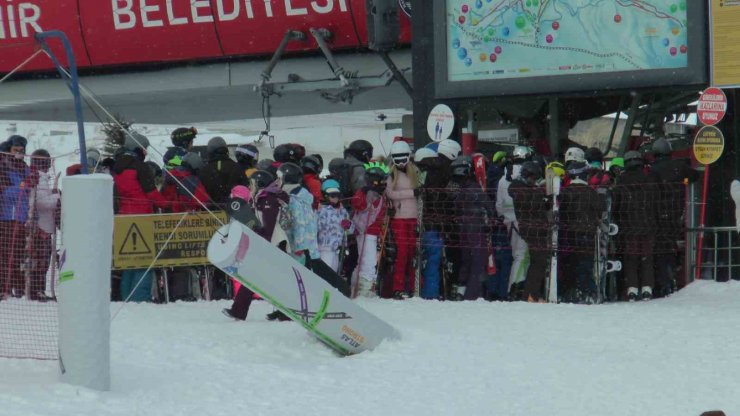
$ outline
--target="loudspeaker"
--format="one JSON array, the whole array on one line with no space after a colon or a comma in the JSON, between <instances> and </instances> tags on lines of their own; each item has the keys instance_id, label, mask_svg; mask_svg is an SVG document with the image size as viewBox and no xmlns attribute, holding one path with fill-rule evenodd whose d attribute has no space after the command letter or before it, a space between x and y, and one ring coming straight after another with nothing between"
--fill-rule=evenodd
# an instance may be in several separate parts
<instances>
[{"instance_id":1,"label":"loudspeaker","mask_svg":"<svg viewBox=\"0 0 740 416\"><path fill-rule=\"evenodd\" d=\"M368 39L368 47L372 50L382 52L390 51L396 46L400 33L399 6L397 0L366 0Z\"/></svg>"}]
</instances>

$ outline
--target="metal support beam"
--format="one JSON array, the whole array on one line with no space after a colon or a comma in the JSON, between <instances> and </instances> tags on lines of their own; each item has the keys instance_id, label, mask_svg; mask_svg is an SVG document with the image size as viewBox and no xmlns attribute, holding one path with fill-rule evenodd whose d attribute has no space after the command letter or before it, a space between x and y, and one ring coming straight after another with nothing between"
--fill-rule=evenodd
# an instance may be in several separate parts
<instances>
[{"instance_id":1,"label":"metal support beam","mask_svg":"<svg viewBox=\"0 0 740 416\"><path fill-rule=\"evenodd\" d=\"M393 74L395 79L404 89L411 99L413 99L413 88L406 79L402 72L400 71L392 60L387 52L379 52L379 54Z\"/></svg>"},{"instance_id":2,"label":"metal support beam","mask_svg":"<svg viewBox=\"0 0 740 416\"><path fill-rule=\"evenodd\" d=\"M331 33L326 29L320 29L310 28L309 31L316 41L319 47L326 58L334 74L340 81L341 85L345 87L351 85L345 75L346 71L339 65L334 56L326 41L326 40L331 38Z\"/></svg>"},{"instance_id":3,"label":"metal support beam","mask_svg":"<svg viewBox=\"0 0 740 416\"><path fill-rule=\"evenodd\" d=\"M628 111L628 117L626 125L619 145L618 156L623 157L626 151L629 139L631 137L634 125L642 95L637 92L631 92L633 97L632 102Z\"/></svg>"},{"instance_id":4,"label":"metal support beam","mask_svg":"<svg viewBox=\"0 0 740 416\"><path fill-rule=\"evenodd\" d=\"M262 79L259 85L261 88L265 84L270 81L272 72L283 55L288 44L292 40L306 41L306 37L305 34L299 31L292 30L288 30L281 41L266 68L262 71L261 76Z\"/></svg>"},{"instance_id":5,"label":"metal support beam","mask_svg":"<svg viewBox=\"0 0 740 416\"><path fill-rule=\"evenodd\" d=\"M625 96L621 96L619 101L618 108L615 119L613 123L609 138L608 144L603 152L604 155L607 155L611 150L620 118L621 113L625 103Z\"/></svg>"}]
</instances>

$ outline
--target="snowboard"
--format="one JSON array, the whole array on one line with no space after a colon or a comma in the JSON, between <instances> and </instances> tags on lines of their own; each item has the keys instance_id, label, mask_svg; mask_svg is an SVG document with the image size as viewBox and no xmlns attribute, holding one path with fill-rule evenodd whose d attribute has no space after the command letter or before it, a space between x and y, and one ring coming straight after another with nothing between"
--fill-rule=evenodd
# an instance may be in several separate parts
<instances>
[{"instance_id":1,"label":"snowboard","mask_svg":"<svg viewBox=\"0 0 740 416\"><path fill-rule=\"evenodd\" d=\"M235 220L217 230L209 243L207 253L211 263L262 297L294 321L300 324L314 336L339 354L350 355L373 349L386 339L399 339L400 335L396 329L358 306L325 281L296 261L289 255L279 250L246 226Z\"/></svg>"}]
</instances>

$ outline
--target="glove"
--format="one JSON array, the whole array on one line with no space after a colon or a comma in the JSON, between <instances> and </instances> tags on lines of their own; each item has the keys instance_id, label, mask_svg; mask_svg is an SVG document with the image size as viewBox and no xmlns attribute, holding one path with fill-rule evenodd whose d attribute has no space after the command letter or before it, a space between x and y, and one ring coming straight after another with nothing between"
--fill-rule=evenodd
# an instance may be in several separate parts
<instances>
[{"instance_id":1,"label":"glove","mask_svg":"<svg viewBox=\"0 0 740 416\"><path fill-rule=\"evenodd\" d=\"M343 219L341 222L341 226L344 230L348 230L351 227L352 223L349 219Z\"/></svg>"}]
</instances>

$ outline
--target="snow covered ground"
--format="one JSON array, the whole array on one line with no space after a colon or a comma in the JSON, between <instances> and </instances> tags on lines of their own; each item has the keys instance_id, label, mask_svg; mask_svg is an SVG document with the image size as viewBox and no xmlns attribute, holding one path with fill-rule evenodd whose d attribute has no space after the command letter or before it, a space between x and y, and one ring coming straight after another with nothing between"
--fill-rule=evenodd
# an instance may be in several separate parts
<instances>
[{"instance_id":1,"label":"snow covered ground","mask_svg":"<svg viewBox=\"0 0 740 416\"><path fill-rule=\"evenodd\" d=\"M722 409L729 415L740 414L740 353L740 282L721 283L699 282L668 299L641 303L588 306L514 303L359 300L360 304L401 330L403 340L384 343L375 351L345 358L337 356L295 324L267 322L263 316L272 310L264 301L255 302L247 322L231 322L219 312L228 302L127 305L112 324L112 391L103 393L58 383L58 362L0 359L0 414L5 415L282 415L590 415L698 415L705 410Z\"/></svg>"}]
</instances>

